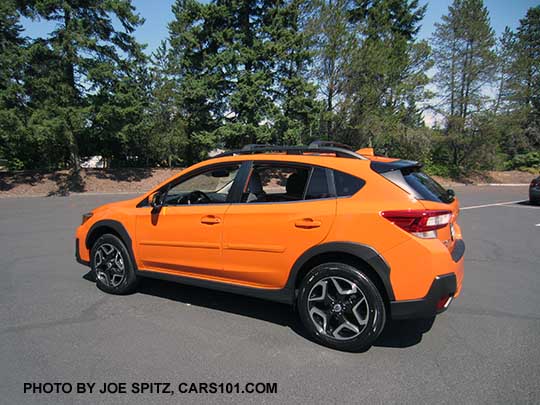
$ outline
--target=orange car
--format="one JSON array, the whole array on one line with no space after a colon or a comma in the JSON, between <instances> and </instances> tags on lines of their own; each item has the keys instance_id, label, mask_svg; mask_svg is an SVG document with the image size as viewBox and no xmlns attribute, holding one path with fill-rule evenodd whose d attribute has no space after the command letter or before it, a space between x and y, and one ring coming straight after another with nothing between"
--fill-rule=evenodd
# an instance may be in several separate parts
<instances>
[{"instance_id":1,"label":"orange car","mask_svg":"<svg viewBox=\"0 0 540 405\"><path fill-rule=\"evenodd\" d=\"M141 197L102 206L84 215L82 225L76 230L76 258L95 272L98 287L108 293L125 294L133 291L140 277L159 278L287 303L294 305L309 335L321 344L342 350L355 351L369 347L382 331L387 319L430 317L445 310L460 292L463 274L464 244L457 221L459 206L451 190L446 190L424 173L417 162L373 156L370 149L356 152L334 143L317 142L307 147L279 147L251 145L239 151L228 152L188 168Z\"/></svg>"}]
</instances>

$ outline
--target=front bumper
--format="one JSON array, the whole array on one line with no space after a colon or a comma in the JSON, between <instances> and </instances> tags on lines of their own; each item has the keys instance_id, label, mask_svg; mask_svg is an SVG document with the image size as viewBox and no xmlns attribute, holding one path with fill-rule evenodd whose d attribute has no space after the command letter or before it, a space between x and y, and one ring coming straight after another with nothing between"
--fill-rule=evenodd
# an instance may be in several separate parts
<instances>
[{"instance_id":1,"label":"front bumper","mask_svg":"<svg viewBox=\"0 0 540 405\"><path fill-rule=\"evenodd\" d=\"M79 240L80 239L76 238L75 243L75 257L77 262L81 264L86 266L90 266L90 262L82 259L80 255Z\"/></svg>"}]
</instances>

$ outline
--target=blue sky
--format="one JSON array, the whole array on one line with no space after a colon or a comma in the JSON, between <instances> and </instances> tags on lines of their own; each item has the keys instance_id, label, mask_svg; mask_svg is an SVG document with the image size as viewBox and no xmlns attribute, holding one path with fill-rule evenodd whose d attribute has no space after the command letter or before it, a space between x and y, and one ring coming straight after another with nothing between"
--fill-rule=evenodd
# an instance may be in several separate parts
<instances>
[{"instance_id":1,"label":"blue sky","mask_svg":"<svg viewBox=\"0 0 540 405\"><path fill-rule=\"evenodd\" d=\"M171 6L174 0L134 0L133 3L140 15L146 19L145 24L138 29L135 34L140 42L148 44L147 52L152 52L167 35L167 24L172 18ZM507 25L514 30L519 25L519 19L523 18L528 8L540 4L540 0L484 0L490 14L492 25L498 36ZM441 16L447 12L448 6L453 0L420 0L421 4L428 4L426 15L422 23L420 38L429 38L434 30L434 24L440 20ZM34 22L24 19L23 24L27 35L31 37L44 36L54 28L53 24L42 22Z\"/></svg>"}]
</instances>

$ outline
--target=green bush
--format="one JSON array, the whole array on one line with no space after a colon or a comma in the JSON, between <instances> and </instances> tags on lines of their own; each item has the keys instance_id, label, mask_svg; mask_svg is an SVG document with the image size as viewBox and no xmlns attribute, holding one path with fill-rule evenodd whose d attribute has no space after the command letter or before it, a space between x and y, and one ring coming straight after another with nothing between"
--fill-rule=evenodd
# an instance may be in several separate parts
<instances>
[{"instance_id":1,"label":"green bush","mask_svg":"<svg viewBox=\"0 0 540 405\"><path fill-rule=\"evenodd\" d=\"M526 171L525 169L529 169L540 170L540 152L529 152L529 153L517 155L514 158L507 162L506 168L510 170L511 169L516 169Z\"/></svg>"}]
</instances>

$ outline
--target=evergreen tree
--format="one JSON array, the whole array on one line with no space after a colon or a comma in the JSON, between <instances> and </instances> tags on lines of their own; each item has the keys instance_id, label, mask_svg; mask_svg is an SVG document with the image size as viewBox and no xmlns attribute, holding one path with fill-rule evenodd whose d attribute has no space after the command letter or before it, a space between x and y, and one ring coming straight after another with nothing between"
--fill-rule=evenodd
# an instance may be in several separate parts
<instances>
[{"instance_id":1,"label":"evergreen tree","mask_svg":"<svg viewBox=\"0 0 540 405\"><path fill-rule=\"evenodd\" d=\"M308 22L307 29L312 38L314 54L314 65L312 69L312 73L318 84L321 97L324 101L323 126L321 133L323 139L336 139L338 129L343 120L339 117L342 112L345 86L347 77L346 72L351 62L351 57L354 41L354 37L349 20L351 5L351 0L315 0L310 2L308 10Z\"/></svg>"},{"instance_id":2,"label":"evergreen tree","mask_svg":"<svg viewBox=\"0 0 540 405\"><path fill-rule=\"evenodd\" d=\"M345 99L349 128L343 131L344 140L357 146L373 145L383 152L390 153L399 152L400 138L406 135L408 127L422 126L422 120L416 105L428 97L425 87L429 81L425 73L431 65L429 47L426 42L416 42L419 24L425 12L425 6L419 6L417 1L378 0L368 1L359 0L354 3L351 13L356 32L356 45L353 51L352 61L346 73Z\"/></svg>"},{"instance_id":3,"label":"evergreen tree","mask_svg":"<svg viewBox=\"0 0 540 405\"><path fill-rule=\"evenodd\" d=\"M484 110L486 98L483 89L492 81L496 60L496 56L494 51L495 39L493 30L490 24L488 12L482 0L454 0L448 11L442 18L442 23L436 24L436 30L433 38L437 71L436 81L442 95L449 129L463 130L471 113Z\"/></svg>"},{"instance_id":4,"label":"evergreen tree","mask_svg":"<svg viewBox=\"0 0 540 405\"><path fill-rule=\"evenodd\" d=\"M12 167L18 168L24 163L20 160L25 133L26 119L25 115L23 79L24 61L24 47L26 42L21 36L22 28L20 24L15 2L8 0L0 3L0 133L0 157L8 159Z\"/></svg>"},{"instance_id":5,"label":"evergreen tree","mask_svg":"<svg viewBox=\"0 0 540 405\"><path fill-rule=\"evenodd\" d=\"M516 35L516 53L515 62L513 66L513 77L511 81L511 93L510 97L524 116L523 125L526 137L531 148L537 151L540 149L540 5L528 10L525 18L521 20Z\"/></svg>"},{"instance_id":6,"label":"evergreen tree","mask_svg":"<svg viewBox=\"0 0 540 405\"><path fill-rule=\"evenodd\" d=\"M308 69L312 59L309 43L309 35L305 32L302 14L302 0L293 0L288 3L276 6L270 14L270 25L267 29L270 34L270 43L274 49L272 58L274 85L276 89L276 95L273 100L279 107L273 118L275 133L273 141L278 144L300 144L308 142L316 128L316 120L318 106L315 100L316 94L316 88L308 79Z\"/></svg>"},{"instance_id":7,"label":"evergreen tree","mask_svg":"<svg viewBox=\"0 0 540 405\"><path fill-rule=\"evenodd\" d=\"M101 110L117 96L116 91L131 91L133 87L118 84L130 76L135 65L142 63L143 57L141 47L135 40L132 34L136 27L143 22L135 12L130 0L118 0L91 2L76 0L28 0L23 2L23 12L30 17L56 22L56 28L46 40L46 44L60 65L61 74L53 77L58 80L49 87L50 102L44 108L54 108L55 126L49 129L57 134L61 133L65 146L69 152L70 164L77 170L80 166L80 148L89 146L87 137L100 139L106 144L111 131L117 131L120 119L108 126L101 122L96 126L104 132L100 135L92 134L91 127L96 124L95 119L100 117ZM117 30L113 22L114 18L119 21L123 30ZM35 125L49 126L49 122L45 120Z\"/></svg>"},{"instance_id":8,"label":"evergreen tree","mask_svg":"<svg viewBox=\"0 0 540 405\"><path fill-rule=\"evenodd\" d=\"M455 0L442 18L442 22L436 25L434 36L435 59L437 69L436 80L442 99L443 113L446 119L446 137L445 141L446 157L439 157L444 160L457 172L477 168L490 161L497 149L497 140L492 136L490 123L492 115L486 112L487 96L484 92L485 87L492 83L496 70L495 38L490 23L488 12L482 0Z\"/></svg>"},{"instance_id":9,"label":"evergreen tree","mask_svg":"<svg viewBox=\"0 0 540 405\"><path fill-rule=\"evenodd\" d=\"M151 127L150 130L150 143L149 148L153 161L160 163L166 162L166 165L170 167L174 164L183 162L183 156L187 141L185 135L185 122L176 105L176 82L170 72L169 52L166 41L162 41L160 45L153 54L151 60L151 88L149 118Z\"/></svg>"}]
</instances>

